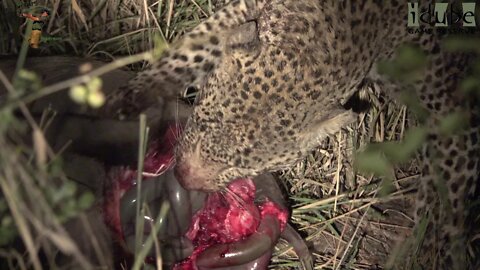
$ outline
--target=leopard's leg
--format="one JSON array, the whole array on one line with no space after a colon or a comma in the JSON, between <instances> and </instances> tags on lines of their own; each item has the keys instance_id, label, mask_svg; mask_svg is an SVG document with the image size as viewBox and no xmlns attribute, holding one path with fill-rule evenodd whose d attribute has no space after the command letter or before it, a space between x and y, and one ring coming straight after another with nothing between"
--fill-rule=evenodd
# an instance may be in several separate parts
<instances>
[{"instance_id":1,"label":"leopard's leg","mask_svg":"<svg viewBox=\"0 0 480 270\"><path fill-rule=\"evenodd\" d=\"M423 109L426 114L424 125L429 133L420 157L421 176L417 198L415 215L416 228L427 217L428 222L423 242L417 252L418 262L426 269L468 269L467 262L467 234L465 225L467 221L469 196L475 188L478 176L479 150L478 139L479 127L477 114L479 105L469 96L460 89L460 84L465 74L468 63L469 55L463 53L446 51L435 38L430 36L416 42L427 55L426 65L419 79L407 85L393 79L379 76L371 76L380 81L383 86L392 96L398 97L404 89L414 90L413 94L418 97L418 108ZM453 115L461 115L466 124L462 127L457 127L454 131L446 132L442 127L442 123Z\"/></svg>"},{"instance_id":2,"label":"leopard's leg","mask_svg":"<svg viewBox=\"0 0 480 270\"><path fill-rule=\"evenodd\" d=\"M429 57L424 80L417 86L417 93L423 107L428 111L429 115L425 124L430 132L421 156L422 166L422 172L421 187L425 193L423 197L419 192L419 202L416 213L417 223L424 214L429 213L430 219L427 228L427 234L421 250L422 252L436 251L425 267L435 267L432 269L468 269L467 260L467 242L468 232L465 231L469 206L469 196L473 191L477 183L479 161L480 157L478 138L480 132L478 118L478 105L472 97L461 91L460 84L466 72L469 55L463 53L445 51L439 43L433 43L429 51ZM443 123L454 115L460 116L457 121L463 121L465 125L459 125L453 130L445 130Z\"/></svg>"}]
</instances>

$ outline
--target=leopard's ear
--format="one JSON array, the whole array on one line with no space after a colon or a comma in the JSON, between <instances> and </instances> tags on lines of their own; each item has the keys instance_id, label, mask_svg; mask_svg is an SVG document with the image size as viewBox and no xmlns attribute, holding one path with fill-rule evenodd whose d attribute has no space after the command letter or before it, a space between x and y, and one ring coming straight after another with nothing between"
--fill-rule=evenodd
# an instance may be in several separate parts
<instances>
[{"instance_id":1,"label":"leopard's ear","mask_svg":"<svg viewBox=\"0 0 480 270\"><path fill-rule=\"evenodd\" d=\"M250 51L258 47L260 41L259 36L257 24L255 21L250 21L235 28L230 31L226 39L225 47L226 53L237 50L241 50Z\"/></svg>"},{"instance_id":2,"label":"leopard's ear","mask_svg":"<svg viewBox=\"0 0 480 270\"><path fill-rule=\"evenodd\" d=\"M183 37L173 43L156 62L146 70L137 74L120 93L116 93L117 98L109 100L110 111L124 111L130 114L135 115L147 108L156 104L157 98L170 98L183 97L185 90L189 88L200 89L211 72L217 68L226 53L226 48L239 44L243 45L252 43L257 35L256 25L247 22L256 19L263 2L259 0L237 0L231 2L212 16L201 23ZM227 38L230 45L226 46Z\"/></svg>"},{"instance_id":3,"label":"leopard's ear","mask_svg":"<svg viewBox=\"0 0 480 270\"><path fill-rule=\"evenodd\" d=\"M263 5L263 1L255 0L238 0L229 2L226 6L201 23L181 38L173 43L160 59L155 62L152 67L138 75L135 83L142 85L141 89L161 89L158 94L167 93L183 93L187 87L194 86L192 87L200 88L208 74L218 67L227 47L231 47L235 44L248 44L258 36L256 25L249 22L256 19ZM165 86L167 83L169 86L167 90Z\"/></svg>"}]
</instances>

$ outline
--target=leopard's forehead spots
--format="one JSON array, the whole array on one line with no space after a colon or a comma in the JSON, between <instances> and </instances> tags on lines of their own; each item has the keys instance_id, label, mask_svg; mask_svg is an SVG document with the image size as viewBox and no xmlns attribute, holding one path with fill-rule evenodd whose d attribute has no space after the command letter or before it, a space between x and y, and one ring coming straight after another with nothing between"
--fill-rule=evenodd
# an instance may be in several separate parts
<instances>
[{"instance_id":1,"label":"leopard's forehead spots","mask_svg":"<svg viewBox=\"0 0 480 270\"><path fill-rule=\"evenodd\" d=\"M107 99L104 114L110 115L114 114L122 118L139 114L143 109L156 104L158 96L169 98L178 98L188 87L200 88L204 82L209 73L217 67L219 61L223 55L227 39L232 39L232 33L237 36L241 36L236 28L256 16L255 12L251 11L253 4L249 1L232 1L229 6L219 10L216 14L199 25L181 39L173 43L162 56L160 60L155 62L150 68L140 73L119 93L115 93ZM259 8L263 5L265 0L259 0L254 2Z\"/></svg>"}]
</instances>

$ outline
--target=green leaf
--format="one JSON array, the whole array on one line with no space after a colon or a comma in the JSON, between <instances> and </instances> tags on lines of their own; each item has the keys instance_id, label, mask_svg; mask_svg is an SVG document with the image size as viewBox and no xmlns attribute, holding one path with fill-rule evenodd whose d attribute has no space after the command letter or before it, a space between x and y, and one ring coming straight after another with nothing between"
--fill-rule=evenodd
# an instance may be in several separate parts
<instances>
[{"instance_id":1,"label":"green leaf","mask_svg":"<svg viewBox=\"0 0 480 270\"><path fill-rule=\"evenodd\" d=\"M476 37L460 37L456 36L458 37L452 37L446 38L443 42L444 48L450 51L456 51L475 52L480 53L480 38Z\"/></svg>"},{"instance_id":2,"label":"green leaf","mask_svg":"<svg viewBox=\"0 0 480 270\"><path fill-rule=\"evenodd\" d=\"M65 197L73 197L73 196L76 192L77 188L76 184L74 182L68 181L69 182L65 182L60 191L64 193Z\"/></svg>"},{"instance_id":3,"label":"green leaf","mask_svg":"<svg viewBox=\"0 0 480 270\"><path fill-rule=\"evenodd\" d=\"M13 227L2 227L4 226L0 227L0 246L5 246L11 244L17 235L17 232L15 228Z\"/></svg>"},{"instance_id":4,"label":"green leaf","mask_svg":"<svg viewBox=\"0 0 480 270\"><path fill-rule=\"evenodd\" d=\"M57 156L47 164L47 171L51 177L55 177L60 176L63 172L63 161L61 157L62 156Z\"/></svg>"},{"instance_id":5,"label":"green leaf","mask_svg":"<svg viewBox=\"0 0 480 270\"><path fill-rule=\"evenodd\" d=\"M1 221L1 226L3 227L7 227L13 225L13 220L11 216L9 215L7 215L3 217Z\"/></svg>"},{"instance_id":6,"label":"green leaf","mask_svg":"<svg viewBox=\"0 0 480 270\"><path fill-rule=\"evenodd\" d=\"M14 86L16 90L20 90L14 95L19 96L23 93L22 89L27 89L36 90L40 89L42 85L40 77L34 72L26 70L27 69L20 69L18 73L18 76L14 82Z\"/></svg>"},{"instance_id":7,"label":"green leaf","mask_svg":"<svg viewBox=\"0 0 480 270\"><path fill-rule=\"evenodd\" d=\"M0 110L0 133L2 133L6 132L11 125L15 119L14 118L11 110L9 109L4 109Z\"/></svg>"},{"instance_id":8,"label":"green leaf","mask_svg":"<svg viewBox=\"0 0 480 270\"><path fill-rule=\"evenodd\" d=\"M70 199L70 200L65 201L62 206L61 211L62 215L64 219L67 219L76 215L78 212L77 204L75 200L74 199Z\"/></svg>"},{"instance_id":9,"label":"green leaf","mask_svg":"<svg viewBox=\"0 0 480 270\"><path fill-rule=\"evenodd\" d=\"M402 69L407 70L413 69L418 71L424 68L427 60L427 57L425 53L417 47L409 45L401 46L397 49L397 56L395 60L398 67Z\"/></svg>"},{"instance_id":10,"label":"green leaf","mask_svg":"<svg viewBox=\"0 0 480 270\"><path fill-rule=\"evenodd\" d=\"M414 236L416 240L416 245L417 249L420 248L421 243L422 243L426 233L428 226L429 217L428 214L424 216L423 216L419 222L418 222L416 228L415 226Z\"/></svg>"},{"instance_id":11,"label":"green leaf","mask_svg":"<svg viewBox=\"0 0 480 270\"><path fill-rule=\"evenodd\" d=\"M0 198L0 213L2 213L6 211L7 209L8 211L8 206L6 202L3 198Z\"/></svg>"},{"instance_id":12,"label":"green leaf","mask_svg":"<svg viewBox=\"0 0 480 270\"><path fill-rule=\"evenodd\" d=\"M379 176L386 176L391 169L391 165L380 151L376 151L370 147L371 148L367 147L365 151L358 153L355 162L355 166L358 170L369 173L372 173Z\"/></svg>"},{"instance_id":13,"label":"green leaf","mask_svg":"<svg viewBox=\"0 0 480 270\"><path fill-rule=\"evenodd\" d=\"M384 149L387 157L390 161L394 163L398 163L405 162L411 159L422 146L426 139L427 133L426 128L417 127L411 129L406 133L405 137L402 142L398 143L390 143L385 145Z\"/></svg>"},{"instance_id":14,"label":"green leaf","mask_svg":"<svg viewBox=\"0 0 480 270\"><path fill-rule=\"evenodd\" d=\"M395 58L389 61L380 61L377 66L377 69L380 74L386 75L392 78L401 82L409 83L422 78L424 69L426 65L427 57L423 51L416 47L411 45L405 45L398 48L395 53Z\"/></svg>"},{"instance_id":15,"label":"green leaf","mask_svg":"<svg viewBox=\"0 0 480 270\"><path fill-rule=\"evenodd\" d=\"M51 201L53 205L56 205L61 202L67 199L70 199L75 195L77 188L74 182L68 181L70 182L66 182L57 190L53 189L49 190L49 193L51 197Z\"/></svg>"},{"instance_id":16,"label":"green leaf","mask_svg":"<svg viewBox=\"0 0 480 270\"><path fill-rule=\"evenodd\" d=\"M399 99L413 112L420 122L424 122L428 117L429 113L423 106L415 91L404 91L400 94Z\"/></svg>"},{"instance_id":17,"label":"green leaf","mask_svg":"<svg viewBox=\"0 0 480 270\"><path fill-rule=\"evenodd\" d=\"M451 135L462 131L467 127L468 123L467 117L465 113L461 112L456 112L448 115L441 119L440 126L439 125L440 132L446 135Z\"/></svg>"},{"instance_id":18,"label":"green leaf","mask_svg":"<svg viewBox=\"0 0 480 270\"><path fill-rule=\"evenodd\" d=\"M79 209L83 210L87 209L93 205L95 199L94 195L90 192L84 192L80 197L78 201L78 205Z\"/></svg>"},{"instance_id":19,"label":"green leaf","mask_svg":"<svg viewBox=\"0 0 480 270\"><path fill-rule=\"evenodd\" d=\"M386 197L390 194L396 190L396 189L391 178L387 177L382 181L378 195L380 197Z\"/></svg>"},{"instance_id":20,"label":"green leaf","mask_svg":"<svg viewBox=\"0 0 480 270\"><path fill-rule=\"evenodd\" d=\"M472 95L475 97L480 98L480 79L477 77L471 76L466 78L462 81L460 86L462 91L467 95Z\"/></svg>"}]
</instances>

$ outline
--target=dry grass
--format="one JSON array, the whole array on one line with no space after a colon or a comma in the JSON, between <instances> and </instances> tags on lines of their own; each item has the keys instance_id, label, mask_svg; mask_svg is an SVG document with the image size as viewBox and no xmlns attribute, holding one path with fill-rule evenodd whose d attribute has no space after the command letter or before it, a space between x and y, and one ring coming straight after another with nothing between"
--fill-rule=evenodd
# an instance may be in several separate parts
<instances>
[{"instance_id":1,"label":"dry grass","mask_svg":"<svg viewBox=\"0 0 480 270\"><path fill-rule=\"evenodd\" d=\"M286 180L286 185L293 211L292 220L314 246L318 269L372 269L372 267L384 265L389 255L399 241L411 233L412 219L410 215L417 170L415 161L394 169L394 189L387 195L383 195L380 191L383 187L381 179L357 172L353 165L353 157L368 143L402 139L405 131L411 124L405 107L384 101L379 93L370 88L367 92L373 106L369 112L360 114L356 124L325 140L321 146L293 168L281 174L280 178ZM273 262L278 266L286 262L280 257ZM282 256L289 256L281 251Z\"/></svg>"},{"instance_id":2,"label":"dry grass","mask_svg":"<svg viewBox=\"0 0 480 270\"><path fill-rule=\"evenodd\" d=\"M379 92L369 88L368 95L373 107L368 113L360 115L356 124L324 141L320 147L290 170L279 174L292 206L292 221L311 244L316 260L316 269L371 269L385 263L397 240L409 234L413 222L410 216L411 196L417 172L415 162L394 169L395 179L392 192L385 196L381 193L381 180L372 176L358 173L353 166L353 158L356 152L368 143L402 139L408 127L412 125L406 108L384 101ZM44 34L51 38L38 53L44 55L65 53L98 58L114 59L120 55L133 55L153 48L156 35L167 41L171 41L186 32L215 10L215 1L211 0L74 0L70 1L50 0L39 1L35 4L48 7L53 11ZM2 130L0 160L2 169L0 183L12 217L11 224L15 223L28 253L19 255L15 249L8 247L0 248L0 256L9 259L10 266L21 269L41 269L40 260L36 251L41 249L48 260L53 260L53 250L60 250L85 269L90 267L84 257L64 230L51 202L46 202L41 190L52 189L56 192L65 188L64 176L59 172L55 185L46 187L47 175L56 164L56 153L50 153L40 134L44 126L29 122L37 134L32 147L26 146L19 152L8 138L13 137ZM14 16L15 1L7 0L1 3L0 17L4 20L0 30L10 35L0 38L0 54L16 54L22 39L17 30L23 20ZM277 246L272 269L289 269L298 264L294 253L282 242ZM93 235L89 235L97 260L107 257ZM9 119L11 111L7 108L1 108L2 120ZM82 220L88 220L85 213L80 215ZM7 128L5 121L0 128ZM143 63L135 68L145 67Z\"/></svg>"},{"instance_id":3,"label":"dry grass","mask_svg":"<svg viewBox=\"0 0 480 270\"><path fill-rule=\"evenodd\" d=\"M153 49L155 36L159 36L165 41L171 41L196 25L204 18L211 14L215 7L211 0L185 0L181 1L165 0L156 1L148 0L91 0L83 1L37 0L35 6L48 8L52 11L46 26L44 33L45 42L40 50L39 54L43 55L64 53L112 59L119 55L129 55ZM17 49L21 42L20 29L25 29L19 25L23 25L24 20L18 16L20 9L14 8L20 3L26 3L32 1L2 0L2 17L5 23L1 32L10 34L1 40L3 49L0 54L18 53Z\"/></svg>"}]
</instances>

